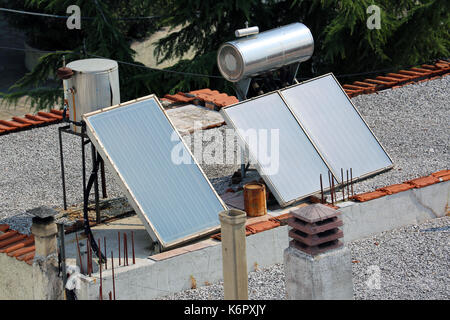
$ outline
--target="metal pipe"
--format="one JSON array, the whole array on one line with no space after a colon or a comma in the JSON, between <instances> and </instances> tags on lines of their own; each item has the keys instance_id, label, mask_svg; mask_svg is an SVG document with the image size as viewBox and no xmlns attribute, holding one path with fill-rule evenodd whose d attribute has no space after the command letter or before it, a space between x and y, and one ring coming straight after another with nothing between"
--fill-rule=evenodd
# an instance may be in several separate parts
<instances>
[{"instance_id":1,"label":"metal pipe","mask_svg":"<svg viewBox=\"0 0 450 320\"><path fill-rule=\"evenodd\" d=\"M89 238L90 237L86 238L86 250L87 266L87 272L90 277L91 275L90 254L90 243Z\"/></svg>"},{"instance_id":2,"label":"metal pipe","mask_svg":"<svg viewBox=\"0 0 450 320\"><path fill-rule=\"evenodd\" d=\"M59 234L60 250L61 264L63 279L63 281L64 289L66 284L67 280L66 263L65 246L65 242L64 237L65 239L64 228L64 224L62 223L58 223L57 225Z\"/></svg>"},{"instance_id":3,"label":"metal pipe","mask_svg":"<svg viewBox=\"0 0 450 320\"><path fill-rule=\"evenodd\" d=\"M114 262L113 251L111 251L111 257L112 271L112 275L113 291L113 296L114 300L116 300L115 289L115 283L114 266Z\"/></svg>"},{"instance_id":4,"label":"metal pipe","mask_svg":"<svg viewBox=\"0 0 450 320\"><path fill-rule=\"evenodd\" d=\"M99 258L99 265L100 281L100 285L99 290L100 300L103 300L102 287L102 265L101 258ZM101 248L101 240L99 237L98 242L98 247Z\"/></svg>"},{"instance_id":5,"label":"metal pipe","mask_svg":"<svg viewBox=\"0 0 450 320\"><path fill-rule=\"evenodd\" d=\"M98 178L98 174L96 174L94 182L94 191L95 201L96 219L96 223L100 223L101 219L99 205L99 191ZM91 145L92 163L93 167L93 171L97 171L98 168L96 168L97 153L94 145L92 143Z\"/></svg>"},{"instance_id":6,"label":"metal pipe","mask_svg":"<svg viewBox=\"0 0 450 320\"><path fill-rule=\"evenodd\" d=\"M107 248L106 241L106 237L104 237L104 244L105 260L105 267L106 271L108 269L107 264Z\"/></svg>"},{"instance_id":7,"label":"metal pipe","mask_svg":"<svg viewBox=\"0 0 450 320\"><path fill-rule=\"evenodd\" d=\"M347 178L347 200L349 200L350 196L349 187L350 183L349 185L349 172L347 168L346 172Z\"/></svg>"},{"instance_id":8,"label":"metal pipe","mask_svg":"<svg viewBox=\"0 0 450 320\"><path fill-rule=\"evenodd\" d=\"M134 240L134 233L135 232L131 231L132 246L132 250L133 264L135 264L135 255Z\"/></svg>"},{"instance_id":9,"label":"metal pipe","mask_svg":"<svg viewBox=\"0 0 450 320\"><path fill-rule=\"evenodd\" d=\"M125 232L123 236L124 242L124 265L128 266L128 255L127 240L127 236Z\"/></svg>"},{"instance_id":10,"label":"metal pipe","mask_svg":"<svg viewBox=\"0 0 450 320\"><path fill-rule=\"evenodd\" d=\"M98 157L100 157L101 161L100 163L101 175L102 194L103 199L107 198L106 180L105 174L105 170L104 161L100 156L99 154Z\"/></svg>"},{"instance_id":11,"label":"metal pipe","mask_svg":"<svg viewBox=\"0 0 450 320\"><path fill-rule=\"evenodd\" d=\"M84 273L84 271L82 261L80 248L79 244L79 240L77 234L77 233L74 234L76 235L77 249L79 258L80 266L80 270L83 275Z\"/></svg>"},{"instance_id":12,"label":"metal pipe","mask_svg":"<svg viewBox=\"0 0 450 320\"><path fill-rule=\"evenodd\" d=\"M320 180L321 196L321 201L322 205L324 203L324 199L323 186L322 178L322 174L320 174Z\"/></svg>"},{"instance_id":13,"label":"metal pipe","mask_svg":"<svg viewBox=\"0 0 450 320\"><path fill-rule=\"evenodd\" d=\"M121 260L120 245L120 230L118 233L118 243L119 259L119 267L121 264Z\"/></svg>"},{"instance_id":14,"label":"metal pipe","mask_svg":"<svg viewBox=\"0 0 450 320\"><path fill-rule=\"evenodd\" d=\"M62 135L62 127L59 127L58 129L59 141L60 155L61 171L62 185L63 191L63 200L64 210L67 210L66 188L65 183L65 174L64 165L63 154Z\"/></svg>"},{"instance_id":15,"label":"metal pipe","mask_svg":"<svg viewBox=\"0 0 450 320\"><path fill-rule=\"evenodd\" d=\"M332 184L331 188L332 198L332 204L334 207L334 201L336 200L334 196L335 196L334 189L334 177L331 173L331 178Z\"/></svg>"},{"instance_id":16,"label":"metal pipe","mask_svg":"<svg viewBox=\"0 0 450 320\"><path fill-rule=\"evenodd\" d=\"M235 36L238 38L255 34L258 34L259 32L259 27L257 26L253 26L255 27L250 27L242 29L235 30Z\"/></svg>"},{"instance_id":17,"label":"metal pipe","mask_svg":"<svg viewBox=\"0 0 450 320\"><path fill-rule=\"evenodd\" d=\"M353 188L353 183L352 172L352 168L350 168L350 179L351 189L352 199L354 195Z\"/></svg>"},{"instance_id":18,"label":"metal pipe","mask_svg":"<svg viewBox=\"0 0 450 320\"><path fill-rule=\"evenodd\" d=\"M328 170L329 183L329 187L331 199L331 202L334 206L334 198L332 186L332 181L333 177L331 172L329 171Z\"/></svg>"}]
</instances>

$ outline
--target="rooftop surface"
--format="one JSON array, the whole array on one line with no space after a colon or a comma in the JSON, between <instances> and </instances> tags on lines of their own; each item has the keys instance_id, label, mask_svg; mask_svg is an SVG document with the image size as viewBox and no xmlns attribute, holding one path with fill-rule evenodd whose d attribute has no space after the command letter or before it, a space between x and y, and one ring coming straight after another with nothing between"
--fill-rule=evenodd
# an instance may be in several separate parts
<instances>
[{"instance_id":1,"label":"rooftop surface","mask_svg":"<svg viewBox=\"0 0 450 320\"><path fill-rule=\"evenodd\" d=\"M393 159L395 165L393 169L360 182L354 184L355 193L372 191L385 186L428 175L439 170L447 169L450 162L449 149L448 119L450 118L450 76L383 91L377 93L357 96L352 100L384 147ZM31 218L25 211L43 205L62 207L62 195L57 127L62 124L53 125L0 136L0 165L4 170L0 171L0 223L7 223L14 229L28 234ZM65 134L63 143L66 172L66 185L69 205L82 203L82 191L80 145L80 138ZM218 165L214 164L200 163L206 174L219 194L223 194L230 186L231 175L239 168L239 163ZM108 187L109 198L124 196L119 186L107 169L106 176ZM208 133L212 136L224 137L227 126L219 127L184 135L185 139L192 139L198 134ZM236 148L227 150L228 154L232 152L238 162ZM91 168L90 159L90 152L87 152L87 168ZM258 178L257 172L250 172L254 179ZM207 147L211 140L202 142Z\"/></svg>"}]
</instances>

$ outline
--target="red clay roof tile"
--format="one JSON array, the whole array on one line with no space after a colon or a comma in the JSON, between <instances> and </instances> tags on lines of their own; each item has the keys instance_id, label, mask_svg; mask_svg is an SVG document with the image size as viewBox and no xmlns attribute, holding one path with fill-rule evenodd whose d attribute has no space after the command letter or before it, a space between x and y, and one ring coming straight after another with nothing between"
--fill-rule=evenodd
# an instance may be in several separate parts
<instances>
[{"instance_id":1,"label":"red clay roof tile","mask_svg":"<svg viewBox=\"0 0 450 320\"><path fill-rule=\"evenodd\" d=\"M439 182L439 179L431 175L430 176L418 178L404 182L410 184L414 187L417 188L421 188Z\"/></svg>"},{"instance_id":2,"label":"red clay roof tile","mask_svg":"<svg viewBox=\"0 0 450 320\"><path fill-rule=\"evenodd\" d=\"M14 230L8 230L7 232L1 235L0 236L0 241L2 241L11 237L18 234L18 232Z\"/></svg>"},{"instance_id":3,"label":"red clay roof tile","mask_svg":"<svg viewBox=\"0 0 450 320\"><path fill-rule=\"evenodd\" d=\"M26 238L26 235L18 234L1 241L0 242L0 249L4 249L3 248L11 244L13 244L18 241L23 239ZM0 251L1 253L1 250Z\"/></svg>"},{"instance_id":4,"label":"red clay roof tile","mask_svg":"<svg viewBox=\"0 0 450 320\"><path fill-rule=\"evenodd\" d=\"M389 195L404 191L405 191L410 189L414 187L410 184L405 183L401 184L396 184L392 185L377 189L377 191L383 191L387 193Z\"/></svg>"},{"instance_id":5,"label":"red clay roof tile","mask_svg":"<svg viewBox=\"0 0 450 320\"><path fill-rule=\"evenodd\" d=\"M13 257L18 257L27 253L30 253L35 251L35 246L33 245L31 246L22 248L9 253L8 252L8 256Z\"/></svg>"},{"instance_id":6,"label":"red clay roof tile","mask_svg":"<svg viewBox=\"0 0 450 320\"><path fill-rule=\"evenodd\" d=\"M7 224L0 224L0 232L5 232L9 229L9 225Z\"/></svg>"},{"instance_id":7,"label":"red clay roof tile","mask_svg":"<svg viewBox=\"0 0 450 320\"><path fill-rule=\"evenodd\" d=\"M383 191L375 191L373 192L369 192L361 194L356 195L352 198L355 200L359 202L363 202L379 198L384 196L388 194L387 193Z\"/></svg>"}]
</instances>

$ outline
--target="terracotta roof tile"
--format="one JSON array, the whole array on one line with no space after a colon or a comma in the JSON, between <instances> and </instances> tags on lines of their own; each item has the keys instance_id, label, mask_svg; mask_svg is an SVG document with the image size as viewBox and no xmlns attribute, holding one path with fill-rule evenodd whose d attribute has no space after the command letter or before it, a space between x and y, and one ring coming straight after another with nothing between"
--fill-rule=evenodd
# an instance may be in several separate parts
<instances>
[{"instance_id":1,"label":"terracotta roof tile","mask_svg":"<svg viewBox=\"0 0 450 320\"><path fill-rule=\"evenodd\" d=\"M0 230L7 231L0 235L0 254L6 254L11 257L15 257L18 261L24 261L30 265L33 263L35 252L35 246L34 235L29 235L21 234L17 231L13 230L9 230L9 226L5 224L0 225Z\"/></svg>"},{"instance_id":2,"label":"terracotta roof tile","mask_svg":"<svg viewBox=\"0 0 450 320\"><path fill-rule=\"evenodd\" d=\"M355 200L359 202L363 202L379 198L384 196L388 194L387 193L383 191L375 191L373 192L369 192L361 194L356 195L352 198Z\"/></svg>"},{"instance_id":3,"label":"terracotta roof tile","mask_svg":"<svg viewBox=\"0 0 450 320\"><path fill-rule=\"evenodd\" d=\"M412 186L416 188L420 188L431 185L435 183L440 182L439 179L431 175L430 176L418 178L404 182L412 185Z\"/></svg>"},{"instance_id":4,"label":"terracotta roof tile","mask_svg":"<svg viewBox=\"0 0 450 320\"><path fill-rule=\"evenodd\" d=\"M5 232L9 229L9 225L7 224L0 224L0 232Z\"/></svg>"},{"instance_id":5,"label":"terracotta roof tile","mask_svg":"<svg viewBox=\"0 0 450 320\"><path fill-rule=\"evenodd\" d=\"M401 184L396 184L392 185L377 189L377 191L381 191L385 192L389 195L404 191L405 191L410 189L414 187L410 184L405 183Z\"/></svg>"}]
</instances>

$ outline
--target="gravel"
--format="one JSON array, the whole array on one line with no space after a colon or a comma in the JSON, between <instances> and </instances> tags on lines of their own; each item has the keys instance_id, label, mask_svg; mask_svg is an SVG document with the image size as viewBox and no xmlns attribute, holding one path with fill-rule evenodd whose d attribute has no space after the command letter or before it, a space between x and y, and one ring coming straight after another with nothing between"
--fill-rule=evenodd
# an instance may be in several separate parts
<instances>
[{"instance_id":1,"label":"gravel","mask_svg":"<svg viewBox=\"0 0 450 320\"><path fill-rule=\"evenodd\" d=\"M377 94L363 95L353 98L353 101L396 164L394 169L355 184L354 189L356 193L370 191L383 186L400 182L436 171L448 168L449 160L449 130L448 120L450 116L450 76L437 79L392 90L386 90ZM58 139L58 125L49 126L0 136L0 212L0 223L9 223L11 227L28 234L31 220L25 211L41 205L62 206L62 194ZM69 205L77 204L82 201L80 139L72 135L64 134L64 150L66 174L66 185ZM232 165L202 164L202 168L220 195L229 187L230 177L239 167L236 147L232 149L236 160ZM108 196L113 197L125 196L107 169ZM223 135L227 126L204 131L212 135ZM87 147L87 173L91 172L90 151ZM204 142L205 147L210 142Z\"/></svg>"},{"instance_id":2,"label":"gravel","mask_svg":"<svg viewBox=\"0 0 450 320\"><path fill-rule=\"evenodd\" d=\"M359 300L391 299L398 300L433 299L446 300L450 299L450 217L443 217L417 225L410 225L360 240L355 241L348 244L352 254L352 271L354 291L354 299ZM284 267L281 263L267 268L261 269L250 273L248 281L249 299L256 300L281 300L286 298ZM223 299L223 282L212 284L166 296L161 298L165 300L183 300L187 299L198 300L214 300ZM379 282L374 280L379 273Z\"/></svg>"}]
</instances>

